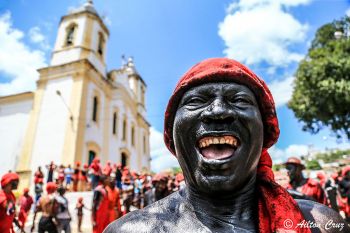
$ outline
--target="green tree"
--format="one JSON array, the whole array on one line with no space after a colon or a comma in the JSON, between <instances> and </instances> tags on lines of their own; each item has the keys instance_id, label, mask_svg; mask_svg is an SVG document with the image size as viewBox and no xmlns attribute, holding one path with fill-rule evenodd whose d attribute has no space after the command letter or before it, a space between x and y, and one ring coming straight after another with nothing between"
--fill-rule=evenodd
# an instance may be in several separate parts
<instances>
[{"instance_id":1,"label":"green tree","mask_svg":"<svg viewBox=\"0 0 350 233\"><path fill-rule=\"evenodd\" d=\"M306 164L306 168L310 170L318 170L322 169L318 161L314 160L310 160L312 161L307 161Z\"/></svg>"},{"instance_id":2,"label":"green tree","mask_svg":"<svg viewBox=\"0 0 350 233\"><path fill-rule=\"evenodd\" d=\"M344 36L349 32L350 28L350 18L346 17L342 19L325 25L318 29L307 55L300 63L296 72L296 76L294 89L292 97L288 105L294 112L299 121L303 122L303 130L313 133L319 132L322 128L327 127L331 129L339 138L344 135L350 140L350 38L335 39L334 34L337 31L342 31Z\"/></svg>"}]
</instances>

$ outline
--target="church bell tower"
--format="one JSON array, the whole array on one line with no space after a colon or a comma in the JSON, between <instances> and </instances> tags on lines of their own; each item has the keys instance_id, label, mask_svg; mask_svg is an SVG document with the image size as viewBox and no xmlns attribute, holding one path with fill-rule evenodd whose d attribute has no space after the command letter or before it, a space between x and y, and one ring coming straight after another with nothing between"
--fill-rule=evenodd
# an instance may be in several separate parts
<instances>
[{"instance_id":1,"label":"church bell tower","mask_svg":"<svg viewBox=\"0 0 350 233\"><path fill-rule=\"evenodd\" d=\"M98 14L93 5L92 0L90 0L78 8L71 11L66 15L62 17L59 25L58 32L50 64L51 66L55 66L83 59L88 59L103 76L106 76L106 45L109 35L109 31Z\"/></svg>"}]
</instances>

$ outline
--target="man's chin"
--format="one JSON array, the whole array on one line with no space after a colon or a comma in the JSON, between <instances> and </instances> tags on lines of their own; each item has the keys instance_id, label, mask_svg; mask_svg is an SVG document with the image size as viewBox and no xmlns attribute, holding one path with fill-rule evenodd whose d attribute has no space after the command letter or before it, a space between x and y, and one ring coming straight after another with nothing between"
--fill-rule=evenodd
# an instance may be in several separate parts
<instances>
[{"instance_id":1,"label":"man's chin","mask_svg":"<svg viewBox=\"0 0 350 233\"><path fill-rule=\"evenodd\" d=\"M221 175L217 175L207 176L201 175L198 177L196 177L197 185L197 189L198 189L202 192L210 194L215 193L231 192L235 190L236 188L240 186L240 183L238 179L233 176L235 175L229 176Z\"/></svg>"}]
</instances>

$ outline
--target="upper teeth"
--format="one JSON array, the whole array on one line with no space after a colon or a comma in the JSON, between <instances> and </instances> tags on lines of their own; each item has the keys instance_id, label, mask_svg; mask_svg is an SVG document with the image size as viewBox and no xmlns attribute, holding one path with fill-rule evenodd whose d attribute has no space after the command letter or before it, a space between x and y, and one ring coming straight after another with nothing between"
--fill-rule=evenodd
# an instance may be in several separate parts
<instances>
[{"instance_id":1,"label":"upper teeth","mask_svg":"<svg viewBox=\"0 0 350 233\"><path fill-rule=\"evenodd\" d=\"M237 147L237 145L238 143L236 138L232 136L219 136L217 137L205 137L199 140L199 146L200 148L207 147L210 145L215 144L228 144L232 146Z\"/></svg>"}]
</instances>

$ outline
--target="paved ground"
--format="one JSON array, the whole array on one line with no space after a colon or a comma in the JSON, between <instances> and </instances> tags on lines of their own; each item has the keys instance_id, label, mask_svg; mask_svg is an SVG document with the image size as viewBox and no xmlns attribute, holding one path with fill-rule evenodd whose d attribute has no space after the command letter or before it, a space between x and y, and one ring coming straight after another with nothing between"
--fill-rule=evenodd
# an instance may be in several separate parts
<instances>
[{"instance_id":1,"label":"paved ground","mask_svg":"<svg viewBox=\"0 0 350 233\"><path fill-rule=\"evenodd\" d=\"M90 209L91 209L92 199L92 192L77 192L75 193L67 193L66 196L69 201L69 209L72 216L72 220L71 224L72 230L73 233L77 233L77 219L75 207L77 202L78 197L83 197L84 199L85 206ZM92 232L91 217L91 212L88 210L84 209L84 216L82 225L82 229L84 233L88 233ZM25 230L28 233L30 232L30 228L32 227L32 222L33 216L32 212L28 218L28 219ZM37 224L36 225L34 232L37 232L38 228ZM36 219L37 222L38 222L40 218L39 214Z\"/></svg>"}]
</instances>

